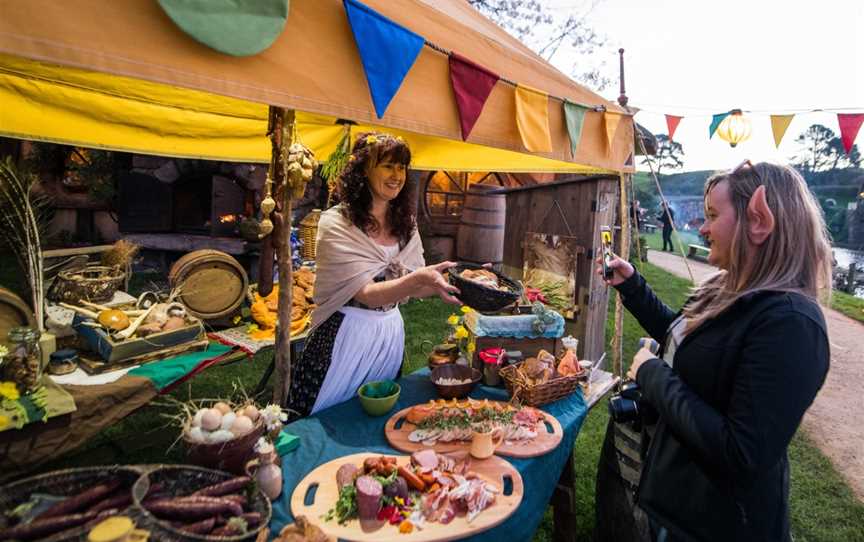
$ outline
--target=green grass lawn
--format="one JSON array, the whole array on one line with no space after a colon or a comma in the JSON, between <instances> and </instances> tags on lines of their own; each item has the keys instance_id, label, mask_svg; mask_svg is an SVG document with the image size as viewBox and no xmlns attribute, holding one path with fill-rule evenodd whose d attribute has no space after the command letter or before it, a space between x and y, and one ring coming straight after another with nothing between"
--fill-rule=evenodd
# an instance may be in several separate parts
<instances>
[{"instance_id":1,"label":"green grass lawn","mask_svg":"<svg viewBox=\"0 0 864 542\"><path fill-rule=\"evenodd\" d=\"M675 252L678 252L678 246L679 238L683 246L686 255L689 244L696 244L701 245L703 244L697 233L690 231L680 231L672 233L672 241L675 248ZM662 231L658 231L651 233L642 233L640 237L646 239L648 248L655 250L662 250L663 245L662 238Z\"/></svg>"},{"instance_id":2,"label":"green grass lawn","mask_svg":"<svg viewBox=\"0 0 864 542\"><path fill-rule=\"evenodd\" d=\"M864 504L857 501L828 461L803 434L797 434L790 448L791 472L791 505L793 533L797 541L843 542L864 539ZM152 405L141 409L114 426L101 432L81 449L44 467L40 471L78 466L120 463L183 462L183 453L180 445L166 452L179 433L175 427L168 426L162 415L172 410ZM601 401L589 414L574 444L574 458L576 473L576 498L580 521L576 540L590 540L594 524L594 489L597 464L608 416L606 401ZM406 372L423 366L429 346L422 344L424 340L440 343L447 330L446 318L454 310L436 299L411 302L402 309L406 327ZM229 396L236 382L251 392L271 359L265 353L252 359L209 369L171 394L179 399ZM670 306L679 307L683 302L690 283L649 264L644 264L644 273L657 292ZM645 334L629 313L624 320L624 358L626 367L635 353L637 339ZM548 511L534 538L535 541L551 541L552 514ZM611 338L613 303L611 299L606 341Z\"/></svg>"},{"instance_id":3,"label":"green grass lawn","mask_svg":"<svg viewBox=\"0 0 864 542\"><path fill-rule=\"evenodd\" d=\"M831 308L861 322L864 322L864 299L852 295L841 291L834 290L832 294Z\"/></svg>"}]
</instances>

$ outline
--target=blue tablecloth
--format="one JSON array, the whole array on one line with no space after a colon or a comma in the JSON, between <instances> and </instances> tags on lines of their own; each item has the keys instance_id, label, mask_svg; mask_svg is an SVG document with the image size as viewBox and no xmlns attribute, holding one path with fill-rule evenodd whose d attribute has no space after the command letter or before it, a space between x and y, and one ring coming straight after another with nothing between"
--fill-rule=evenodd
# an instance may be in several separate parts
<instances>
[{"instance_id":1,"label":"blue tablecloth","mask_svg":"<svg viewBox=\"0 0 864 542\"><path fill-rule=\"evenodd\" d=\"M366 415L356 397L350 400L288 425L285 430L300 437L300 447L282 458L284 484L282 496L273 503L273 515L270 527L274 535L293 520L290 509L290 499L296 485L310 472L320 465L343 456L363 452L390 454L400 454L387 444L383 429L389 416L373 417ZM504 458L516 467L523 478L524 496L519 508L507 521L494 528L467 539L475 542L520 541L530 540L541 521L566 460L587 413L587 407L580 391L569 397L544 406L543 409L556 417L564 428L564 436L561 444L554 450L540 457L528 459ZM392 412L436 398L436 391L428 376L428 369L423 369L399 380L402 390L398 403ZM479 386L472 392L471 397L508 400L506 390ZM308 518L313 522L319 518Z\"/></svg>"}]
</instances>

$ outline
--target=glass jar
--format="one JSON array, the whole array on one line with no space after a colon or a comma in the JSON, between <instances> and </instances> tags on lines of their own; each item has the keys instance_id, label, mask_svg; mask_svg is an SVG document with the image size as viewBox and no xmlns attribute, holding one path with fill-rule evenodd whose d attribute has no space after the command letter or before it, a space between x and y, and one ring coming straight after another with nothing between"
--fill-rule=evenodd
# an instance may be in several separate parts
<instances>
[{"instance_id":1,"label":"glass jar","mask_svg":"<svg viewBox=\"0 0 864 542\"><path fill-rule=\"evenodd\" d=\"M3 365L3 380L14 382L22 393L29 393L39 388L43 369L42 362L41 348L39 344L40 332L36 329L29 327L16 327L9 330L8 339L10 345L8 354Z\"/></svg>"}]
</instances>

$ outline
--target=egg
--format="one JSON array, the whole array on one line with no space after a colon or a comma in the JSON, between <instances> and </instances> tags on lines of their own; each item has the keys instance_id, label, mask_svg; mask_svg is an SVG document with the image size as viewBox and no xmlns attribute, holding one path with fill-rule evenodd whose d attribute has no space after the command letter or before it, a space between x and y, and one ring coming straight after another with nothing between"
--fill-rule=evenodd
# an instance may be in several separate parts
<instances>
[{"instance_id":1,"label":"egg","mask_svg":"<svg viewBox=\"0 0 864 542\"><path fill-rule=\"evenodd\" d=\"M231 440L236 436L230 431L220 429L211 433L208 437L208 443L221 443L226 442Z\"/></svg>"},{"instance_id":2,"label":"egg","mask_svg":"<svg viewBox=\"0 0 864 542\"><path fill-rule=\"evenodd\" d=\"M221 412L220 413L224 415L231 411L231 406L226 403L221 401L216 403L213 407L214 408Z\"/></svg>"},{"instance_id":3,"label":"egg","mask_svg":"<svg viewBox=\"0 0 864 542\"><path fill-rule=\"evenodd\" d=\"M194 427L199 427L201 424L201 420L204 414L208 409L202 408L197 411L193 417L191 425Z\"/></svg>"},{"instance_id":4,"label":"egg","mask_svg":"<svg viewBox=\"0 0 864 542\"><path fill-rule=\"evenodd\" d=\"M258 408L254 405L251 404L246 406L243 410L243 414L250 419L254 424L258 419L260 414Z\"/></svg>"},{"instance_id":5,"label":"egg","mask_svg":"<svg viewBox=\"0 0 864 542\"><path fill-rule=\"evenodd\" d=\"M234 421L230 429L233 434L237 436L243 435L251 431L254 425L251 419L246 416L238 416Z\"/></svg>"},{"instance_id":6,"label":"egg","mask_svg":"<svg viewBox=\"0 0 864 542\"><path fill-rule=\"evenodd\" d=\"M207 409L202 416L201 421L201 428L208 431L213 431L220 428L222 419L222 413L214 408L212 409Z\"/></svg>"},{"instance_id":7,"label":"egg","mask_svg":"<svg viewBox=\"0 0 864 542\"><path fill-rule=\"evenodd\" d=\"M207 438L201 428L197 426L193 426L187 433L188 439L195 443L206 443Z\"/></svg>"},{"instance_id":8,"label":"egg","mask_svg":"<svg viewBox=\"0 0 864 542\"><path fill-rule=\"evenodd\" d=\"M234 412L230 412L223 414L222 419L220 426L222 430L230 430L237 416Z\"/></svg>"}]
</instances>

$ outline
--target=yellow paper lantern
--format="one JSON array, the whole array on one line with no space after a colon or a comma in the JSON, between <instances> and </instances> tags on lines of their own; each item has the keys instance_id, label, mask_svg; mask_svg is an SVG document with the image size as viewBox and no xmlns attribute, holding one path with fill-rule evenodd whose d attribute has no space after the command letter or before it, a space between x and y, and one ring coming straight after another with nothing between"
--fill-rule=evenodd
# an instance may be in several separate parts
<instances>
[{"instance_id":1,"label":"yellow paper lantern","mask_svg":"<svg viewBox=\"0 0 864 542\"><path fill-rule=\"evenodd\" d=\"M741 110L736 109L731 111L727 117L722 121L718 127L716 132L719 137L730 144L733 149L737 144L750 138L752 128L750 119L744 116Z\"/></svg>"}]
</instances>

